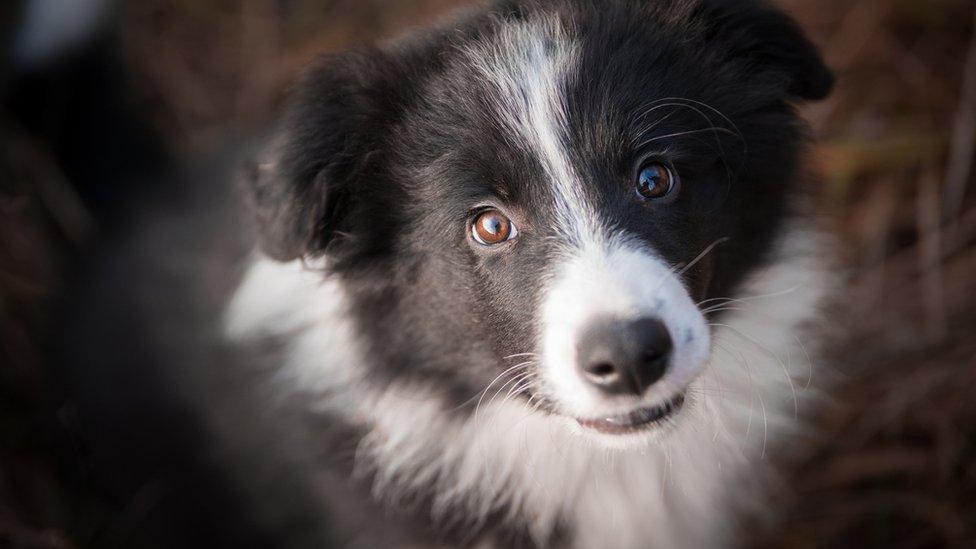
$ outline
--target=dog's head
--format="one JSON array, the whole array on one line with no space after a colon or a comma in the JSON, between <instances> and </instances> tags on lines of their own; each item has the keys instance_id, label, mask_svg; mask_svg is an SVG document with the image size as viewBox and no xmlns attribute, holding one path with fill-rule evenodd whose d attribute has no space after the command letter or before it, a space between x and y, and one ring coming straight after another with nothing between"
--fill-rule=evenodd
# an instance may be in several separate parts
<instances>
[{"instance_id":1,"label":"dog's head","mask_svg":"<svg viewBox=\"0 0 976 549\"><path fill-rule=\"evenodd\" d=\"M311 72L294 96L277 138L248 181L265 253L281 262L322 256L346 289L375 382L429 383L450 389L452 409L466 410L498 393L520 398L545 413L567 417L604 440L635 440L667 424L710 357L710 328L702 311L712 299L731 296L747 274L761 266L789 214L804 129L794 110L795 102L824 98L833 82L813 47L788 17L758 2L713 0L501 2L448 28L384 48L332 56Z\"/></svg>"}]
</instances>

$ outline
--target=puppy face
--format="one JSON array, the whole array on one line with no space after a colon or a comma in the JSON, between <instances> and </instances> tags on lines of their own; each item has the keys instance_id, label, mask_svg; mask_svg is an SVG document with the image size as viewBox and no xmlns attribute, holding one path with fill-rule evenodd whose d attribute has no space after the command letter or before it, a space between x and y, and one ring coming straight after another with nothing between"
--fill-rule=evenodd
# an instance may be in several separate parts
<instances>
[{"instance_id":1,"label":"puppy face","mask_svg":"<svg viewBox=\"0 0 976 549\"><path fill-rule=\"evenodd\" d=\"M345 283L369 358L372 381L426 383L448 391L448 409L472 410L478 400L501 394L518 398L612 445L657 436L684 405L684 395L709 360L709 327L697 304L734 294L737 284L762 261L788 212L801 130L790 102L825 96L832 80L809 44L783 15L756 4L712 1L649 3L619 0L598 5L569 1L505 3L447 29L384 51L367 51L331 59L301 86L266 163L254 171L250 186L266 252L279 259L326 255L331 271Z\"/></svg>"}]
</instances>

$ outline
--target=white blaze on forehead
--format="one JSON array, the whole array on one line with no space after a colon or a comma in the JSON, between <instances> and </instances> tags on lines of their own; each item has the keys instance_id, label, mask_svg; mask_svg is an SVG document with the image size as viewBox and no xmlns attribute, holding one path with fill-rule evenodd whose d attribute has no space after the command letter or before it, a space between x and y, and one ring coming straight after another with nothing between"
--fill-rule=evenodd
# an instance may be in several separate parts
<instances>
[{"instance_id":1,"label":"white blaze on forehead","mask_svg":"<svg viewBox=\"0 0 976 549\"><path fill-rule=\"evenodd\" d=\"M559 21L553 18L541 18L535 21L505 25L491 42L471 49L468 59L483 76L500 123L514 141L540 161L555 200L556 230L568 240L568 244L582 245L596 241L603 232L597 215L584 196L582 182L573 166L567 149L568 129L566 90L579 68L579 47L567 33Z\"/></svg>"}]
</instances>

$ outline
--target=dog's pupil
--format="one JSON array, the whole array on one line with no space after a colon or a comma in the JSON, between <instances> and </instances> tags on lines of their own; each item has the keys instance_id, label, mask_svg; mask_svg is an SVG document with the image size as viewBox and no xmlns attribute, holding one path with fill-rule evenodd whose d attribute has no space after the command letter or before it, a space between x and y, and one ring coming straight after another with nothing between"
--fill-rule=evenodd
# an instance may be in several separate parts
<instances>
[{"instance_id":1,"label":"dog's pupil","mask_svg":"<svg viewBox=\"0 0 976 549\"><path fill-rule=\"evenodd\" d=\"M488 243L498 243L503 241L508 237L509 227L509 223L507 219L497 212L489 212L482 215L477 225L479 236Z\"/></svg>"},{"instance_id":2,"label":"dog's pupil","mask_svg":"<svg viewBox=\"0 0 976 549\"><path fill-rule=\"evenodd\" d=\"M646 198L661 198L666 195L670 189L669 174L668 169L659 164L654 164L643 169L640 175L638 183L638 192Z\"/></svg>"}]
</instances>

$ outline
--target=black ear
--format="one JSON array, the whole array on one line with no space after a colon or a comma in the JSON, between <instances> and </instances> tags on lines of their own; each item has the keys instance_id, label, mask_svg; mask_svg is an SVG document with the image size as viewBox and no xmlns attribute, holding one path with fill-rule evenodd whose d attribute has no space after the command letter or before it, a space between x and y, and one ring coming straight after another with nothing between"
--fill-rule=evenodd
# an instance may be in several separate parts
<instances>
[{"instance_id":1,"label":"black ear","mask_svg":"<svg viewBox=\"0 0 976 549\"><path fill-rule=\"evenodd\" d=\"M383 82L389 73L389 62L382 52L369 50L326 57L314 66L290 96L274 136L264 152L243 174L244 193L257 223L261 249L271 257L283 261L321 254L328 246L346 208L349 187L371 148L371 140L381 133L377 128L383 121L383 113L391 108Z\"/></svg>"},{"instance_id":2,"label":"black ear","mask_svg":"<svg viewBox=\"0 0 976 549\"><path fill-rule=\"evenodd\" d=\"M781 82L787 94L795 98L805 100L820 100L829 96L834 84L834 75L825 65L818 50L794 21L784 13L760 1L726 0L701 0L698 13L707 26L705 39L717 42L731 58L747 59L754 70Z\"/></svg>"}]
</instances>

